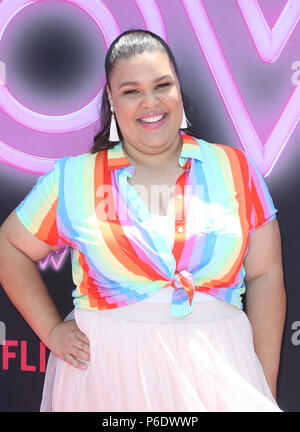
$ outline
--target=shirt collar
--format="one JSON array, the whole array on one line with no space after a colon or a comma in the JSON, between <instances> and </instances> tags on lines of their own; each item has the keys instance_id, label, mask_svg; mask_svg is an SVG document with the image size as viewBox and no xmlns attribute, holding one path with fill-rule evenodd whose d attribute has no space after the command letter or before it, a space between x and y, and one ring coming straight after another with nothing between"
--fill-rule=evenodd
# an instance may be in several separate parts
<instances>
[{"instance_id":1,"label":"shirt collar","mask_svg":"<svg viewBox=\"0 0 300 432\"><path fill-rule=\"evenodd\" d=\"M201 161L203 160L202 153L199 143L194 137L181 133L183 144L180 156L179 157L179 163L183 167L189 158L196 159ZM112 148L108 149L107 151L108 169L109 171L122 168L131 165L131 164L125 155L122 146L122 141Z\"/></svg>"}]
</instances>

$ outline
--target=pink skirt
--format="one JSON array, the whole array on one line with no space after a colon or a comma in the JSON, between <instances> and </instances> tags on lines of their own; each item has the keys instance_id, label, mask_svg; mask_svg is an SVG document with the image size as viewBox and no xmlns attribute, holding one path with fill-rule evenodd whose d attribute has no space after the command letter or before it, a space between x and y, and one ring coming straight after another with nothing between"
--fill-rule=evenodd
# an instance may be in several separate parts
<instances>
[{"instance_id":1,"label":"pink skirt","mask_svg":"<svg viewBox=\"0 0 300 432\"><path fill-rule=\"evenodd\" d=\"M90 359L86 370L80 370L68 364L51 353L48 360L40 411L95 412L269 412L282 412L273 397L264 375L263 369L254 350L252 327L245 312L227 302L218 299L214 301L195 303L195 310L184 318L172 318L169 303L137 303L112 310L98 311L90 311L75 309L65 319L75 319L78 326L87 336L90 342Z\"/></svg>"}]
</instances>

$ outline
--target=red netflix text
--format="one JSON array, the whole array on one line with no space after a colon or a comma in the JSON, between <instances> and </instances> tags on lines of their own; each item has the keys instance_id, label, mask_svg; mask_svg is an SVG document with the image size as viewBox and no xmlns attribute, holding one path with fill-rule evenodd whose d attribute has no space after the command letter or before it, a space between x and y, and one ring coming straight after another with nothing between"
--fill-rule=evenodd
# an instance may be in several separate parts
<instances>
[{"instance_id":1,"label":"red netflix text","mask_svg":"<svg viewBox=\"0 0 300 432\"><path fill-rule=\"evenodd\" d=\"M2 351L2 370L6 370L20 368L21 371L28 372L40 372L44 373L46 366L46 348L43 342L40 341L39 348L39 354L35 361L29 364L28 360L29 354L27 341L25 340L17 341L19 340L5 340L0 348Z\"/></svg>"}]
</instances>

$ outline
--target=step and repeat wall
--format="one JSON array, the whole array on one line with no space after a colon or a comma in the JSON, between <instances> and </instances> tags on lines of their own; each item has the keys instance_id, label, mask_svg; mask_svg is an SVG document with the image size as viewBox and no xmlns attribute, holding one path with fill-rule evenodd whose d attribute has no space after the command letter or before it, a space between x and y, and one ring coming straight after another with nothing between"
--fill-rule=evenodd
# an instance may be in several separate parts
<instances>
[{"instance_id":1,"label":"step and repeat wall","mask_svg":"<svg viewBox=\"0 0 300 432\"><path fill-rule=\"evenodd\" d=\"M99 127L99 109L104 82L104 59L107 48L120 32L134 28L146 28L162 36L170 45L178 63L183 90L194 104L191 122L202 138L210 142L234 146L245 150L254 158L265 178L277 209L281 233L287 298L287 310L278 383L278 404L284 411L300 411L300 267L298 261L300 234L299 174L300 170L300 129L298 123L300 115L300 22L300 2L296 0L120 0L66 1L2 0L0 6L0 217L1 223L33 187L38 178L53 167L54 160L67 155L75 155L89 151ZM1 286L0 293L0 411L38 411L40 402L49 350L45 347L10 301ZM41 274L62 317L66 316L73 307L71 294L74 287L72 280L69 249L65 248L38 263Z\"/></svg>"}]
</instances>

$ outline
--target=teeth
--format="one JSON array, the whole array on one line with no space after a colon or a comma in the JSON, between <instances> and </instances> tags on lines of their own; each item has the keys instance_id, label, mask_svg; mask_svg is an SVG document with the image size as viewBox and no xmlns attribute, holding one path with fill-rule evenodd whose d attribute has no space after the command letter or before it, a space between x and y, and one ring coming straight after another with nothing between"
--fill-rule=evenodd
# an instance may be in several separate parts
<instances>
[{"instance_id":1,"label":"teeth","mask_svg":"<svg viewBox=\"0 0 300 432\"><path fill-rule=\"evenodd\" d=\"M153 123L161 120L164 116L162 115L159 116L146 118L141 119L141 121L149 123Z\"/></svg>"}]
</instances>

